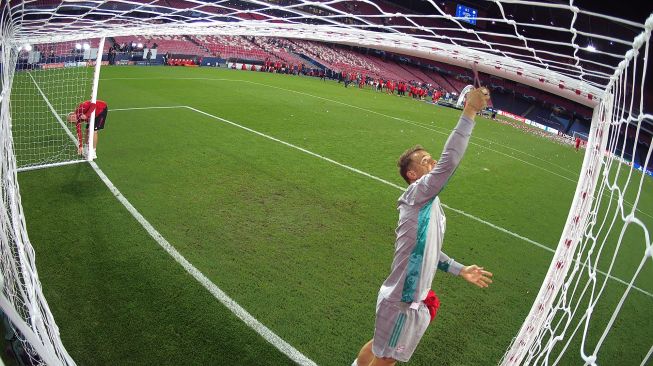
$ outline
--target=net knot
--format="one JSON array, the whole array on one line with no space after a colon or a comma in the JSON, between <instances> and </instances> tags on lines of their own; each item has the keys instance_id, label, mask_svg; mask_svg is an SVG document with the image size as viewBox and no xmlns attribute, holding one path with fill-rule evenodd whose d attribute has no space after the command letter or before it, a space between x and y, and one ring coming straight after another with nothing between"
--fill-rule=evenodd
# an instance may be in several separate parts
<instances>
[{"instance_id":1,"label":"net knot","mask_svg":"<svg viewBox=\"0 0 653 366\"><path fill-rule=\"evenodd\" d=\"M647 19L645 22L645 28L647 32L650 32L653 28L653 12Z\"/></svg>"},{"instance_id":2,"label":"net knot","mask_svg":"<svg viewBox=\"0 0 653 366\"><path fill-rule=\"evenodd\" d=\"M639 49L645 42L647 37L646 37L645 33L641 33L636 37L635 38L633 44L633 48L635 49Z\"/></svg>"},{"instance_id":3,"label":"net knot","mask_svg":"<svg viewBox=\"0 0 653 366\"><path fill-rule=\"evenodd\" d=\"M626 60L629 62L631 60L632 60L635 54L635 50L630 50L626 52L625 59Z\"/></svg>"}]
</instances>

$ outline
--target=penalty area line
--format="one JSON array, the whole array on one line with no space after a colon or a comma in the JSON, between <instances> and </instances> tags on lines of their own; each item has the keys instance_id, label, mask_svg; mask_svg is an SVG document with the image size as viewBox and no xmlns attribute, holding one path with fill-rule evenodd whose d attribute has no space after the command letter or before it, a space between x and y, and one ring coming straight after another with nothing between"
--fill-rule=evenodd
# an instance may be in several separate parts
<instances>
[{"instance_id":1,"label":"penalty area line","mask_svg":"<svg viewBox=\"0 0 653 366\"><path fill-rule=\"evenodd\" d=\"M186 108L202 115L209 117L268 139L282 144L310 155L326 161L356 173L367 177L404 192L405 188L381 178L318 154L311 151L279 139L220 117L211 114L189 106L180 106L168 108ZM545 245L528 238L484 220L459 209L454 208L442 203L443 207L473 220L533 245L551 253L555 253L555 250ZM629 283L619 278L600 270L596 269L597 272L609 278L628 287ZM653 293L642 289L636 286L632 286L632 288L650 297L653 297ZM143 108L130 108L118 109L125 111L140 109L148 109L148 106ZM166 107L152 107L151 109L162 108ZM587 267L585 263L580 266Z\"/></svg>"},{"instance_id":2,"label":"penalty area line","mask_svg":"<svg viewBox=\"0 0 653 366\"><path fill-rule=\"evenodd\" d=\"M303 148L268 135L250 128L189 106L184 107L198 113L252 133L287 146L336 165L356 173L367 177L405 192L405 188L381 178L329 158ZM545 245L501 227L458 209L442 204L445 208L478 222L521 240L554 254L555 250ZM624 285L629 286L628 282L604 272L596 269L597 272ZM632 288L652 298L653 294L636 286L632 286ZM580 265L586 267L585 263Z\"/></svg>"}]
</instances>

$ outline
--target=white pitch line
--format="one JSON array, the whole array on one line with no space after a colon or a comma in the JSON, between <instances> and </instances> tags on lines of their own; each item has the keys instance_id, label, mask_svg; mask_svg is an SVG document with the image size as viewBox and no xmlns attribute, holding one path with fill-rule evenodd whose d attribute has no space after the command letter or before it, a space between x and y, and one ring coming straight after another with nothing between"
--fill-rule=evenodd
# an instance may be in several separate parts
<instances>
[{"instance_id":1,"label":"white pitch line","mask_svg":"<svg viewBox=\"0 0 653 366\"><path fill-rule=\"evenodd\" d=\"M141 80L145 79L182 80L224 81L233 82L239 82L259 85L284 91L307 96L356 109L381 116L387 118L413 125L447 136L449 132L444 132L426 124L398 117L389 115L376 111L339 101L299 91L288 89L273 85L246 80L237 79L219 78L187 77L183 78L112 78L102 79L103 81L120 80ZM482 138L473 136L469 143L471 144L518 161L564 179L573 183L577 183L577 179L570 178L531 162L521 159L517 157L491 148L485 145L474 142L473 140L480 140L489 142L507 149L520 152L522 154L549 164L573 174L576 173L549 161L543 159L497 142Z\"/></svg>"},{"instance_id":2,"label":"white pitch line","mask_svg":"<svg viewBox=\"0 0 653 366\"><path fill-rule=\"evenodd\" d=\"M315 157L319 158L356 173L365 176L402 191L405 191L406 188L395 184L382 178L373 175L342 163L287 142L249 128L228 120L212 115L208 113L186 105L186 108L242 129L298 150ZM547 246L531 239L527 238L491 223L458 209L453 208L445 204L441 204L446 208L472 219L476 221L489 226L510 235L544 249L553 253L555 251Z\"/></svg>"},{"instance_id":3,"label":"white pitch line","mask_svg":"<svg viewBox=\"0 0 653 366\"><path fill-rule=\"evenodd\" d=\"M153 106L149 107L137 107L129 108L113 109L112 107L111 111L123 111L140 110L161 109L173 109L186 108L186 106Z\"/></svg>"},{"instance_id":4,"label":"white pitch line","mask_svg":"<svg viewBox=\"0 0 653 366\"><path fill-rule=\"evenodd\" d=\"M121 193L112 183L95 162L89 162L92 167L118 200L125 206L130 213L146 230L151 237L192 276L218 300L234 314L246 324L260 335L267 341L299 365L312 366L317 364L273 332L255 318L241 306L223 291L194 266L167 241L136 209Z\"/></svg>"},{"instance_id":5,"label":"white pitch line","mask_svg":"<svg viewBox=\"0 0 653 366\"><path fill-rule=\"evenodd\" d=\"M281 338L260 322L235 301L231 298L186 259L151 225L121 193L99 167L95 162L91 161L90 165L117 199L142 226L155 241L178 263L219 301L248 326L255 331L267 341L296 363L303 366L317 366L317 364ZM65 125L58 114L45 95L39 88L39 91L55 117L65 128ZM181 108L179 107L149 107L145 108L132 108L135 109L160 109ZM113 109L113 111L131 110L133 109ZM76 141L72 134L69 134L72 140Z\"/></svg>"},{"instance_id":6,"label":"white pitch line","mask_svg":"<svg viewBox=\"0 0 653 366\"><path fill-rule=\"evenodd\" d=\"M428 125L410 120L389 115L354 105L299 91L284 88L273 85L246 80L223 78L189 77L184 77L180 78L112 78L102 79L103 81L120 80L192 80L215 81L241 82L264 86L276 89L320 99L381 116L420 127L435 132L439 134L448 135L448 132L443 132ZM490 140L472 136L471 144L518 161L559 177L573 183L577 183L577 179L570 178L531 162L527 161L506 153L498 151L487 146L473 141L475 139L489 142L514 151L520 151L513 148ZM521 151L522 154L547 163L571 173L568 169L563 168L556 164ZM636 211L646 216L653 218L653 215L647 213L636 207ZM632 207L634 203L625 200L623 201Z\"/></svg>"},{"instance_id":7,"label":"white pitch line","mask_svg":"<svg viewBox=\"0 0 653 366\"><path fill-rule=\"evenodd\" d=\"M184 107L198 113L223 122L268 139L279 143L336 165L356 173L367 177L405 192L405 188L388 181L384 179L339 162L282 140L220 117L211 114L189 106ZM447 205L441 204L446 208L488 226L550 252L554 254L555 250L547 246L508 230L458 209L453 208ZM619 278L615 277L597 269L597 271L603 275L627 286L630 284ZM631 287L650 297L653 297L653 293L644 290L635 286ZM585 267L587 265L581 264Z\"/></svg>"}]
</instances>

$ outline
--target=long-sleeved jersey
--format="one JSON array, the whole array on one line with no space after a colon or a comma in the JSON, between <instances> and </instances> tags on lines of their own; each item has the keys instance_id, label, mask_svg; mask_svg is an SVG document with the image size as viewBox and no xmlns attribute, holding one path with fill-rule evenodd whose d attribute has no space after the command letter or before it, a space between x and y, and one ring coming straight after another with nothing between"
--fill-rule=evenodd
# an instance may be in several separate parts
<instances>
[{"instance_id":1,"label":"long-sleeved jersey","mask_svg":"<svg viewBox=\"0 0 653 366\"><path fill-rule=\"evenodd\" d=\"M95 111L95 116L99 115L107 108L107 104L101 100L96 100L96 103L93 103L89 100L87 100L78 105L78 106L74 112L77 118L76 129L78 140L79 147L81 148L83 144L81 122L82 121L81 116L85 116L85 121L89 121L93 112Z\"/></svg>"},{"instance_id":2,"label":"long-sleeved jersey","mask_svg":"<svg viewBox=\"0 0 653 366\"><path fill-rule=\"evenodd\" d=\"M471 119L462 116L450 135L439 160L432 170L410 185L398 200L399 219L396 234L395 252L390 274L384 282L380 290L380 296L391 301L418 302L426 298L437 268L458 276L463 266L441 251L446 225L446 220L438 196L458 166L467 147L474 123Z\"/></svg>"}]
</instances>

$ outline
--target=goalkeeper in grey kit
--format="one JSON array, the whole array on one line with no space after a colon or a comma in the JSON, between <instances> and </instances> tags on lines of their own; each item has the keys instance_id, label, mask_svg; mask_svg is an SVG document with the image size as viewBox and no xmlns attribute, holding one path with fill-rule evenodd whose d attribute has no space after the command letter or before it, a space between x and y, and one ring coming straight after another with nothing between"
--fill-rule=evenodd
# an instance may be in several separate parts
<instances>
[{"instance_id":1,"label":"goalkeeper in grey kit","mask_svg":"<svg viewBox=\"0 0 653 366\"><path fill-rule=\"evenodd\" d=\"M460 277L482 289L489 286L493 274L476 265L464 266L442 252L442 246L446 225L446 220L438 196L458 166L465 151L473 128L476 113L485 108L490 97L488 89L481 87L468 93L465 107L457 125L449 136L439 160L435 161L428 152L418 145L403 153L398 162L400 174L409 185L398 201L399 218L396 234L395 252L390 274L380 288L377 299L375 328L373 339L363 346L352 366L367 366L394 365L397 361L408 362L417 345L437 312L439 300L430 287L437 269Z\"/></svg>"}]
</instances>

